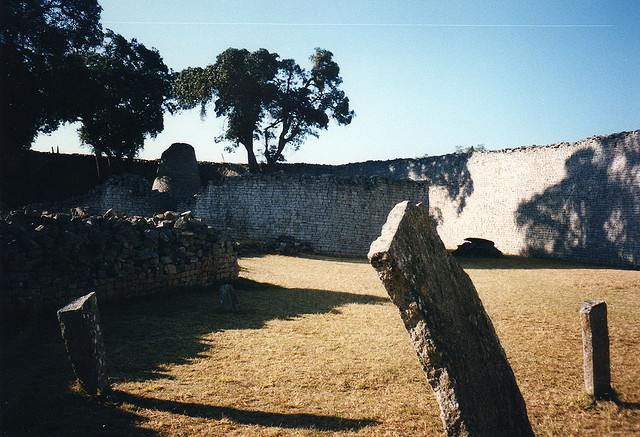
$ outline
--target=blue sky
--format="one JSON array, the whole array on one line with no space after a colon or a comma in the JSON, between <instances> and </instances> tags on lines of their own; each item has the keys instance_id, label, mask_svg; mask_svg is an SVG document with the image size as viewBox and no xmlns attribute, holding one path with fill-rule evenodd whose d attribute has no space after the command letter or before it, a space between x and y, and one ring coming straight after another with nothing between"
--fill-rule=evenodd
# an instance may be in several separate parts
<instances>
[{"instance_id":1,"label":"blue sky","mask_svg":"<svg viewBox=\"0 0 640 437\"><path fill-rule=\"evenodd\" d=\"M217 55L229 47L253 49L265 48L308 68L308 58L316 46L332 51L341 71L343 86L357 117L346 127L333 124L316 139L311 137L298 152L286 155L289 162L340 163L445 154L460 146L483 144L490 149L581 140L590 136L640 129L640 1L371 1L299 1L193 0L177 2L162 0L101 0L103 26L158 49L167 65L175 71L191 66L204 66L214 63ZM231 155L212 140L223 130L223 120L214 118L213 110L203 122L196 110L165 117L165 132L146 142L140 158L155 159L174 141L193 144L198 160L246 162L246 155L242 149ZM90 153L88 148L80 148L74 126L68 126L49 136L40 136L33 149L47 151L56 146L64 153Z\"/></svg>"}]
</instances>

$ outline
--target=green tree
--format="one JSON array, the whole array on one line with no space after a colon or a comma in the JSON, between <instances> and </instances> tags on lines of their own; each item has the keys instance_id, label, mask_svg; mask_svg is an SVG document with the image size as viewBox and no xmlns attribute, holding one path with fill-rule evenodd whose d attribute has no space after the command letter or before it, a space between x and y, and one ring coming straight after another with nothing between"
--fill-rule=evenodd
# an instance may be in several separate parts
<instances>
[{"instance_id":1,"label":"green tree","mask_svg":"<svg viewBox=\"0 0 640 437\"><path fill-rule=\"evenodd\" d=\"M303 69L292 59L280 60L279 56L264 49L251 53L246 50L230 48L218 56L215 64L204 68L188 68L178 75L174 92L178 104L185 109L193 108L199 105L204 116L208 104L214 101L216 116L228 118L226 132L218 139L230 142L230 149L243 145L247 152L250 170L256 173L259 169L254 148L255 142L259 143L268 166L284 159L285 148L290 145L296 151L308 136L318 136L320 130L327 128L331 119L342 125L349 125L355 113L349 108L349 99L339 87L342 82L338 65L333 60L332 52L319 49L311 56L312 68L308 71Z\"/></svg>"},{"instance_id":2,"label":"green tree","mask_svg":"<svg viewBox=\"0 0 640 437\"><path fill-rule=\"evenodd\" d=\"M129 41L111 31L103 32L99 22L101 9L96 0L5 0L0 3L2 26L0 34L0 48L2 57L0 142L4 156L11 156L17 151L28 149L39 132L53 132L61 123L78 121L82 123L79 133L82 141L91 147L97 156L103 154L112 157L134 157L147 136L154 136L163 130L163 111L172 108L167 99L172 88L173 76L156 50L151 50L134 40Z\"/></svg>"},{"instance_id":3,"label":"green tree","mask_svg":"<svg viewBox=\"0 0 640 437\"><path fill-rule=\"evenodd\" d=\"M106 31L103 48L87 53L85 58L86 76L83 82L83 91L84 103L76 120L83 122L79 132L83 143L89 145L97 156L103 154L109 157L134 157L143 146L146 136L154 137L163 130L163 117L165 109L172 110L171 106L167 103L173 84L173 76L157 51L148 49L134 39L130 41L111 31Z\"/></svg>"},{"instance_id":4,"label":"green tree","mask_svg":"<svg viewBox=\"0 0 640 437\"><path fill-rule=\"evenodd\" d=\"M87 50L99 46L103 36L99 21L101 8L96 0L2 0L0 4L0 56L1 60L0 85L0 145L4 153L9 154L29 148L38 132L50 132L56 129L60 123L71 119L79 99L78 93L73 92L78 75L82 70L82 53Z\"/></svg>"},{"instance_id":5,"label":"green tree","mask_svg":"<svg viewBox=\"0 0 640 437\"><path fill-rule=\"evenodd\" d=\"M258 165L254 150L255 130L264 116L265 108L273 98L275 87L273 82L278 70L278 56L262 49L252 53L242 50L229 48L218 56L216 63L205 68L189 68L181 72L176 79L175 95L180 106L188 110L200 104L202 117L206 114L207 105L215 98L215 112L218 117L226 116L228 121L226 132L216 140L229 140L234 148L243 144L247 152L249 165L252 172L258 171Z\"/></svg>"},{"instance_id":6,"label":"green tree","mask_svg":"<svg viewBox=\"0 0 640 437\"><path fill-rule=\"evenodd\" d=\"M476 144L478 145L466 146L457 145L455 149L455 153L462 154L472 154L475 152L481 152L486 151L486 148L484 144Z\"/></svg>"}]
</instances>

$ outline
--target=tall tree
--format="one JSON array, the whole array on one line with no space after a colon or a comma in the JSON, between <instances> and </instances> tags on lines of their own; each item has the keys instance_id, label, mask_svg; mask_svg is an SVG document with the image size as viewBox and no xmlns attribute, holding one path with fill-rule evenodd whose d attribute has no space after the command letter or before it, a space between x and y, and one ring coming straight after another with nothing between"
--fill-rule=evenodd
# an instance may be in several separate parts
<instances>
[{"instance_id":1,"label":"tall tree","mask_svg":"<svg viewBox=\"0 0 640 437\"><path fill-rule=\"evenodd\" d=\"M320 129L327 129L331 118L341 125L349 125L355 114L349 107L349 100L344 91L338 88L342 82L339 66L333 59L333 54L329 51L316 48L310 59L313 65L310 71L303 70L291 59L282 59L275 82L277 89L275 97L267 108L266 116L257 129L258 135L264 142L264 153L267 163L271 165L283 159L284 147L291 146L297 151L308 135L318 137Z\"/></svg>"},{"instance_id":2,"label":"tall tree","mask_svg":"<svg viewBox=\"0 0 640 437\"><path fill-rule=\"evenodd\" d=\"M165 109L171 110L171 106L167 103L173 83L173 75L163 61L159 53L154 49L148 49L134 39L130 41L111 31L107 31L103 46L100 50L89 52L85 60L87 75L84 85L84 104L79 112L78 120L83 123L79 131L82 142L90 146L96 155L104 154L110 157L134 157L143 146L146 136L154 137L163 130L163 114Z\"/></svg>"},{"instance_id":3,"label":"tall tree","mask_svg":"<svg viewBox=\"0 0 640 437\"><path fill-rule=\"evenodd\" d=\"M101 8L96 0L2 0L0 4L0 56L1 60L0 87L0 144L2 151L8 154L29 148L38 132L50 132L56 129L61 122L70 120L79 94L73 92L78 72L82 70L81 53L100 45L103 35L99 21Z\"/></svg>"},{"instance_id":4,"label":"tall tree","mask_svg":"<svg viewBox=\"0 0 640 437\"><path fill-rule=\"evenodd\" d=\"M185 109L200 106L203 116L208 105L214 100L216 116L227 116L227 129L219 139L229 141L232 149L241 145L247 150L250 171L259 172L254 146L255 141L262 145L262 152L268 166L284 159L285 147L292 146L296 151L308 135L317 136L320 129L326 129L331 118L341 125L349 124L355 114L349 107L349 100L339 87L342 82L337 64L333 61L331 52L319 49L310 57L313 63L311 70L304 70L292 59L280 60L278 55L262 49L252 53L244 50L230 48L218 56L215 64L204 68L188 68L178 75L174 92L178 104Z\"/></svg>"},{"instance_id":5,"label":"tall tree","mask_svg":"<svg viewBox=\"0 0 640 437\"><path fill-rule=\"evenodd\" d=\"M256 139L256 128L264 117L266 107L273 99L275 88L274 80L279 68L278 55L262 49L252 53L244 49L229 48L218 56L215 64L204 68L195 67L183 70L176 79L175 95L180 106L186 110L200 105L202 117L206 114L207 106L215 98L215 112L218 117L226 116L228 121L226 132L215 140L220 141L229 141L232 149L242 144L247 151L249 166L252 172L258 172L259 168L254 149L254 139Z\"/></svg>"}]
</instances>

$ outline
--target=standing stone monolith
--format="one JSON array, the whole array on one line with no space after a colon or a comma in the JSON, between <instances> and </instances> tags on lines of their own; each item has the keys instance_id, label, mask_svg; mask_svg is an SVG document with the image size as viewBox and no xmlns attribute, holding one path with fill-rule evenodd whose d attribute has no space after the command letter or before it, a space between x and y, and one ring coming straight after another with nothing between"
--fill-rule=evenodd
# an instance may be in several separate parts
<instances>
[{"instance_id":1,"label":"standing stone monolith","mask_svg":"<svg viewBox=\"0 0 640 437\"><path fill-rule=\"evenodd\" d=\"M603 301L585 301L581 307L580 314L583 341L584 373L585 387L588 394L597 398L601 398L611 394L610 378L610 362L609 339L607 321L607 304Z\"/></svg>"},{"instance_id":2,"label":"standing stone monolith","mask_svg":"<svg viewBox=\"0 0 640 437\"><path fill-rule=\"evenodd\" d=\"M105 353L100 323L100 318L96 294L92 292L73 301L59 310L57 314L65 346L75 374L83 388L91 395L106 394L110 389L106 372Z\"/></svg>"},{"instance_id":3,"label":"standing stone monolith","mask_svg":"<svg viewBox=\"0 0 640 437\"><path fill-rule=\"evenodd\" d=\"M470 278L447 251L431 224L427 210L421 205L404 201L396 205L390 213L379 238L373 242L368 256L372 265L377 271L392 301L398 308L413 345L441 408L441 415L447 436L533 436L524 401L499 339Z\"/></svg>"},{"instance_id":4,"label":"standing stone monolith","mask_svg":"<svg viewBox=\"0 0 640 437\"><path fill-rule=\"evenodd\" d=\"M234 287L230 284L224 284L219 287L220 299L220 307L222 311L227 312L239 312L239 305L236 293Z\"/></svg>"}]
</instances>

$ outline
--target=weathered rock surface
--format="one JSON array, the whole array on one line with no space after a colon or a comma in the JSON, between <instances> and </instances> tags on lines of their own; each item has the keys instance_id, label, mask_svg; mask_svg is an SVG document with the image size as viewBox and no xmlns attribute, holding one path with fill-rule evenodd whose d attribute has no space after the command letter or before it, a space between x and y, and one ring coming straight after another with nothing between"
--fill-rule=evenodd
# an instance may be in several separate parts
<instances>
[{"instance_id":1,"label":"weathered rock surface","mask_svg":"<svg viewBox=\"0 0 640 437\"><path fill-rule=\"evenodd\" d=\"M441 416L448 436L533 436L526 410L526 406L493 326L469 277L447 251L431 225L427 208L408 202L401 202L390 213L380 236L371 246L369 260L378 273L390 297L399 310L416 352L441 407Z\"/></svg>"},{"instance_id":2,"label":"weathered rock surface","mask_svg":"<svg viewBox=\"0 0 640 437\"><path fill-rule=\"evenodd\" d=\"M220 296L220 309L224 312L238 312L240 308L237 297L234 287L230 284L222 284L219 290Z\"/></svg>"},{"instance_id":3,"label":"weathered rock surface","mask_svg":"<svg viewBox=\"0 0 640 437\"><path fill-rule=\"evenodd\" d=\"M100 323L100 318L96 294L92 292L73 301L59 310L57 314L65 346L75 374L84 389L91 395L106 394L110 389L106 371L105 351Z\"/></svg>"},{"instance_id":4,"label":"weathered rock surface","mask_svg":"<svg viewBox=\"0 0 640 437\"><path fill-rule=\"evenodd\" d=\"M610 344L609 339L607 317L607 306L606 302L599 300L593 301L585 301L581 307L580 314L583 342L584 373L585 387L588 394L597 398L602 398L611 394L610 352L609 350Z\"/></svg>"}]
</instances>

